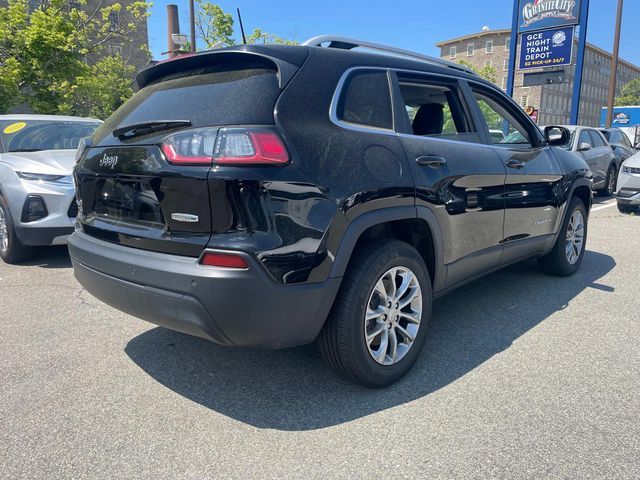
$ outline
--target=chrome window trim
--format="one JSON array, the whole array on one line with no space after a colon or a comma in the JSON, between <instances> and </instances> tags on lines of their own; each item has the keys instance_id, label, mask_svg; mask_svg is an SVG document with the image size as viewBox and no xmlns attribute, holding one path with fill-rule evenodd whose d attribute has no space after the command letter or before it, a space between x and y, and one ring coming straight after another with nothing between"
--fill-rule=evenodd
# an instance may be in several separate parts
<instances>
[{"instance_id":1,"label":"chrome window trim","mask_svg":"<svg viewBox=\"0 0 640 480\"><path fill-rule=\"evenodd\" d=\"M369 66L362 65L351 67L344 71L337 84L330 104L329 115L330 121L337 126L349 130L367 133L371 133L395 136L399 138L427 139L435 141L457 144L475 145L493 149L496 145L483 142L479 131L469 133L476 133L479 137L480 141L479 143L433 137L428 137L398 132L395 122L396 118L392 84L392 72L435 77L439 77L444 79L457 81L462 80L472 84L476 84L500 94L505 95L497 86L471 78L461 77L451 74L447 74L389 67ZM388 76L390 97L392 102L392 107L393 117L392 121L394 128L390 129L376 127L350 123L340 120L337 116L337 107L341 93L347 79L351 73L358 70L377 71L386 71ZM529 149L534 149L542 147L531 146Z\"/></svg>"}]
</instances>

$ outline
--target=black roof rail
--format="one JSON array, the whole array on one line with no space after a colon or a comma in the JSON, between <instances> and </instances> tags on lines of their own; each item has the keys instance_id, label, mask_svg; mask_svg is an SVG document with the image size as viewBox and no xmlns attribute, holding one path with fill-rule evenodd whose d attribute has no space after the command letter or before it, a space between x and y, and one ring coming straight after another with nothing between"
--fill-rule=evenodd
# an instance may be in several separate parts
<instances>
[{"instance_id":1,"label":"black roof rail","mask_svg":"<svg viewBox=\"0 0 640 480\"><path fill-rule=\"evenodd\" d=\"M332 35L319 35L302 42L302 46L313 46L320 47L324 44L328 43L328 48L334 48L350 50L358 47L380 52L388 53L417 60L434 65L455 69L469 74L478 75L472 70L462 65L439 58L421 54L407 50L397 48L381 44L344 37Z\"/></svg>"}]
</instances>

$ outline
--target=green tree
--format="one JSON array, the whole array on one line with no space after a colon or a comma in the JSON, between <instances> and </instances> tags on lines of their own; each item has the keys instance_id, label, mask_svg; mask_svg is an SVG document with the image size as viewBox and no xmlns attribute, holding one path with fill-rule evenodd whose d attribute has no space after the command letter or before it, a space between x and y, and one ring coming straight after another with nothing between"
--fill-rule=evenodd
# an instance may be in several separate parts
<instances>
[{"instance_id":1,"label":"green tree","mask_svg":"<svg viewBox=\"0 0 640 480\"><path fill-rule=\"evenodd\" d=\"M231 46L236 44L235 38L239 36L235 30L233 15L224 11L218 4L213 4L205 0L197 0L196 18L195 20L198 37L205 43L207 50L217 45ZM265 32L259 28L255 28L246 38L248 44L269 43L294 45L298 43L294 39L289 40L271 33Z\"/></svg>"},{"instance_id":2,"label":"green tree","mask_svg":"<svg viewBox=\"0 0 640 480\"><path fill-rule=\"evenodd\" d=\"M640 105L640 79L636 79L629 82L622 87L620 96L616 97L615 102L615 106L621 106Z\"/></svg>"},{"instance_id":3,"label":"green tree","mask_svg":"<svg viewBox=\"0 0 640 480\"><path fill-rule=\"evenodd\" d=\"M233 38L234 28L234 24L233 15L224 11L219 5L203 0L197 0L197 5L195 18L195 22L198 35L205 43L208 49L213 48L216 44L221 43L225 45L232 45L236 43Z\"/></svg>"},{"instance_id":4,"label":"green tree","mask_svg":"<svg viewBox=\"0 0 640 480\"><path fill-rule=\"evenodd\" d=\"M27 103L33 111L39 113L107 116L132 94L132 78L133 70L120 55L108 55L107 46L112 43L120 45L124 51L131 47L132 34L146 18L149 5L141 0L123 7L120 3L86 9L86 0L79 0L79 8L71 7L68 0L44 0L36 10L31 11L27 0L9 0L7 6L0 9L0 111L8 111L17 104ZM119 22L112 21L116 15Z\"/></svg>"},{"instance_id":5,"label":"green tree","mask_svg":"<svg viewBox=\"0 0 640 480\"><path fill-rule=\"evenodd\" d=\"M478 104L480 109L487 122L490 129L502 129L502 119L498 113L482 100L478 102ZM495 68L493 66L487 65L480 69L475 68L472 64L464 60L460 60L459 63L475 72L483 78L495 84L497 77ZM445 125L445 132L448 127L450 130L454 128L452 119L448 119Z\"/></svg>"}]
</instances>

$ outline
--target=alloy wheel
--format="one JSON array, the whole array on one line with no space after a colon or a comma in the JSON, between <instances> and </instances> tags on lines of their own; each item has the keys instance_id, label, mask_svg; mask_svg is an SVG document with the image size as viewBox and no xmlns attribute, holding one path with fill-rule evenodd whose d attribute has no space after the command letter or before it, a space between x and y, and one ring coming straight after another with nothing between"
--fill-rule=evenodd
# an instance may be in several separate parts
<instances>
[{"instance_id":1,"label":"alloy wheel","mask_svg":"<svg viewBox=\"0 0 640 480\"><path fill-rule=\"evenodd\" d=\"M609 172L608 180L607 193L612 196L615 192L616 176L616 171L617 170L613 169Z\"/></svg>"},{"instance_id":2,"label":"alloy wheel","mask_svg":"<svg viewBox=\"0 0 640 480\"><path fill-rule=\"evenodd\" d=\"M365 340L369 353L374 360L383 365L392 365L397 363L408 353L414 342L421 324L422 314L422 291L416 275L407 267L398 266L390 269L382 275L376 283L370 295L364 321Z\"/></svg>"},{"instance_id":3,"label":"alloy wheel","mask_svg":"<svg viewBox=\"0 0 640 480\"><path fill-rule=\"evenodd\" d=\"M575 210L572 214L567 227L565 249L567 261L572 265L576 263L580 257L584 241L584 218L582 212L579 210Z\"/></svg>"}]
</instances>

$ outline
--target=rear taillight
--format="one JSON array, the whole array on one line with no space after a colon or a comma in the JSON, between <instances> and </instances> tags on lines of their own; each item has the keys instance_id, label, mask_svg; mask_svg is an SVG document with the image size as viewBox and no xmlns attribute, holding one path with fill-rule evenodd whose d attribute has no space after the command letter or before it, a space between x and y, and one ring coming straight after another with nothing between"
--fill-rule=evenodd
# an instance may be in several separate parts
<instances>
[{"instance_id":1,"label":"rear taillight","mask_svg":"<svg viewBox=\"0 0 640 480\"><path fill-rule=\"evenodd\" d=\"M182 165L211 165L213 161L213 154L216 138L217 129L191 129L178 132L167 137L161 142L161 149L169 162L173 164Z\"/></svg>"},{"instance_id":2,"label":"rear taillight","mask_svg":"<svg viewBox=\"0 0 640 480\"><path fill-rule=\"evenodd\" d=\"M239 269L248 269L248 265L244 258L238 254L214 252L207 252L201 257L200 264L208 266Z\"/></svg>"},{"instance_id":3,"label":"rear taillight","mask_svg":"<svg viewBox=\"0 0 640 480\"><path fill-rule=\"evenodd\" d=\"M289 155L279 135L275 131L259 128L224 128L219 130L213 129L194 129L184 130L166 137L160 145L162 151L170 163L180 165L209 165L213 163L225 165L279 165L286 164L289 160Z\"/></svg>"},{"instance_id":4,"label":"rear taillight","mask_svg":"<svg viewBox=\"0 0 640 480\"><path fill-rule=\"evenodd\" d=\"M282 141L277 133L267 130L238 128L220 129L216 142L214 152L214 160L215 164L236 165L286 164L290 158Z\"/></svg>"}]
</instances>

